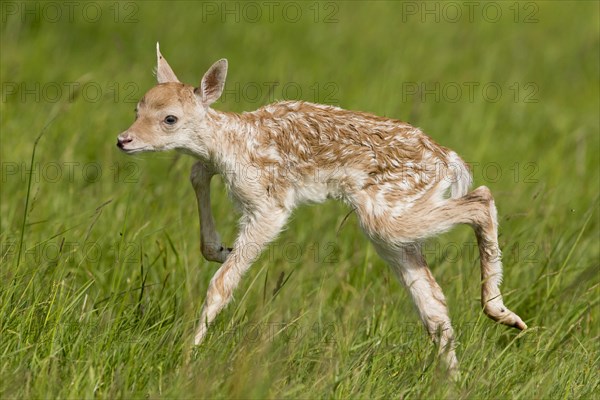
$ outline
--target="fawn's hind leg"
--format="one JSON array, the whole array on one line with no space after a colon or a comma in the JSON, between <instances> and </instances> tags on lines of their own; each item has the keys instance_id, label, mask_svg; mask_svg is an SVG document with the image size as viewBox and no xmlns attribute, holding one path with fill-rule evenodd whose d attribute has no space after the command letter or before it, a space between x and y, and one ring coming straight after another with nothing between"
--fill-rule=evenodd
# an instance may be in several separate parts
<instances>
[{"instance_id":1,"label":"fawn's hind leg","mask_svg":"<svg viewBox=\"0 0 600 400\"><path fill-rule=\"evenodd\" d=\"M499 287L502 280L502 274L501 251L498 243L497 224L497 212L492 194L487 187L482 186L460 199L455 200L463 207L474 201L481 206L470 223L473 227L477 238L480 256L482 285L481 290L481 304L486 315L497 322L523 330L528 327L517 314L511 311L504 305L502 295Z\"/></svg>"},{"instance_id":2,"label":"fawn's hind leg","mask_svg":"<svg viewBox=\"0 0 600 400\"><path fill-rule=\"evenodd\" d=\"M447 200L445 204L431 211L430 218L446 220L449 224L466 223L472 226L476 235L480 254L481 274L481 303L485 314L490 318L500 323L522 330L527 329L526 325L518 315L510 310L504 305L502 295L499 287L502 281L502 272L501 253L498 242L497 224L497 213L493 197L489 189L485 186L481 186L460 198Z\"/></svg>"},{"instance_id":3,"label":"fawn's hind leg","mask_svg":"<svg viewBox=\"0 0 600 400\"><path fill-rule=\"evenodd\" d=\"M453 331L444 295L440 287L431 273L423 256L419 244L409 244L397 246L391 244L372 241L378 253L392 268L399 279L408 290L415 304L421 319L433 341L439 346L439 353L451 372L455 375L458 371L458 364L455 352Z\"/></svg>"},{"instance_id":4,"label":"fawn's hind leg","mask_svg":"<svg viewBox=\"0 0 600 400\"><path fill-rule=\"evenodd\" d=\"M455 225L461 223L472 225L477 238L480 255L482 285L481 290L481 301L483 309L486 315L497 322L523 330L527 327L520 317L505 306L499 287L502 280L502 264L500 259L501 253L497 238L497 217L496 209L492 195L487 187L482 186L460 198L454 199L446 199L432 206L430 202L416 206L392 224L387 224L388 229L384 234L390 238L399 237L404 241L408 239L423 239L447 231Z\"/></svg>"}]
</instances>

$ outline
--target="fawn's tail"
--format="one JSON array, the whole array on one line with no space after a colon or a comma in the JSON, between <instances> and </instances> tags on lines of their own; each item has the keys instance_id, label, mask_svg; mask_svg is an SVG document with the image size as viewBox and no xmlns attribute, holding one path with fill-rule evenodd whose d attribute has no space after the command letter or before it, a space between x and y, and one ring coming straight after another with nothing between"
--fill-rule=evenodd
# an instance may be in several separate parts
<instances>
[{"instance_id":1,"label":"fawn's tail","mask_svg":"<svg viewBox=\"0 0 600 400\"><path fill-rule=\"evenodd\" d=\"M451 152L448 162L448 168L450 172L448 178L451 179L450 192L450 197L454 199L462 197L468 193L472 184L472 175L469 167L455 152Z\"/></svg>"}]
</instances>

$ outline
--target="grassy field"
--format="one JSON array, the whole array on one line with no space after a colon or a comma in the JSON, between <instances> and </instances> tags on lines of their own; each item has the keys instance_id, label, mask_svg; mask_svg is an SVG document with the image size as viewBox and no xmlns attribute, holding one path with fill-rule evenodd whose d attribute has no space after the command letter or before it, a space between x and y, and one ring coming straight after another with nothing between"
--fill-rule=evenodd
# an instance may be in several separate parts
<instances>
[{"instance_id":1,"label":"grassy field","mask_svg":"<svg viewBox=\"0 0 600 400\"><path fill-rule=\"evenodd\" d=\"M522 2L462 3L381 2L341 3L195 2L48 3L2 2L1 55L1 163L0 398L578 398L589 398L600 391L599 164L599 6L597 2ZM504 291L506 304L523 317L530 328L522 334L486 319L479 306L479 262L472 230L464 226L426 243L425 254L447 298L459 344L457 349L462 375L458 382L449 381L405 291L362 234L353 214L343 223L348 208L334 202L298 209L288 228L246 275L232 302L216 320L204 345L192 352L189 347L207 285L218 266L201 258L195 197L187 179L193 159L172 153L128 157L115 149L116 136L133 122L135 103L154 82L156 40L180 79L195 85L212 62L223 57L230 59L226 92L215 108L231 111L253 110L275 99L299 99L332 104L409 121L471 163L476 185L489 185L497 200L505 268ZM237 217L218 178L213 183L213 210L224 241L234 241Z\"/></svg>"}]
</instances>

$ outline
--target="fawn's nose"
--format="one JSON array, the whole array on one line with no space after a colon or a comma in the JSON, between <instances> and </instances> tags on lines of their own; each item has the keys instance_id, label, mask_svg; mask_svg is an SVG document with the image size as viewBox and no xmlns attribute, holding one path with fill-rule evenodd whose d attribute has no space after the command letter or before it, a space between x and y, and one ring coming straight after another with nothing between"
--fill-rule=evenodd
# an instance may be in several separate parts
<instances>
[{"instance_id":1,"label":"fawn's nose","mask_svg":"<svg viewBox=\"0 0 600 400\"><path fill-rule=\"evenodd\" d=\"M117 147L118 147L121 149L123 149L124 145L128 143L132 142L133 139L130 136L126 135L119 135L117 143Z\"/></svg>"}]
</instances>

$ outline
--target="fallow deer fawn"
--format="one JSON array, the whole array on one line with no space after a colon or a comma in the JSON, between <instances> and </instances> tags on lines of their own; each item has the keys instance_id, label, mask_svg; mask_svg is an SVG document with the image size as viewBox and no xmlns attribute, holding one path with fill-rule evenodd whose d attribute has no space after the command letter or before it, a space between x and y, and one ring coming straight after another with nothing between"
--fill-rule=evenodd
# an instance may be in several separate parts
<instances>
[{"instance_id":1,"label":"fallow deer fawn","mask_svg":"<svg viewBox=\"0 0 600 400\"><path fill-rule=\"evenodd\" d=\"M128 154L175 149L200 159L191 168L191 182L196 194L200 219L201 252L207 260L223 263L210 282L195 339L195 345L201 344L209 325L229 301L242 276L267 244L276 238L295 207L304 202L321 202L329 198L341 199L355 210L362 228L381 257L389 264L410 293L426 329L439 347L439 352L451 371L457 370L452 328L444 296L428 267L419 245L426 238L445 232L457 224L470 224L475 231L480 254L482 286L481 300L484 313L495 321L523 330L526 326L519 316L504 306L499 287L502 275L495 203L489 188L482 186L469 192L472 179L468 166L456 153L436 143L417 128L401 121L329 106L299 101L283 101L243 114L220 112L209 107L223 94L228 62L223 58L211 66L197 88L181 83L161 54L157 43L157 86L149 90L137 105L135 123L118 137L118 147ZM221 175L230 193L242 212L239 234L231 250L222 244L211 212L210 199L210 180L215 173ZM254 173L239 173L240 166Z\"/></svg>"}]
</instances>

